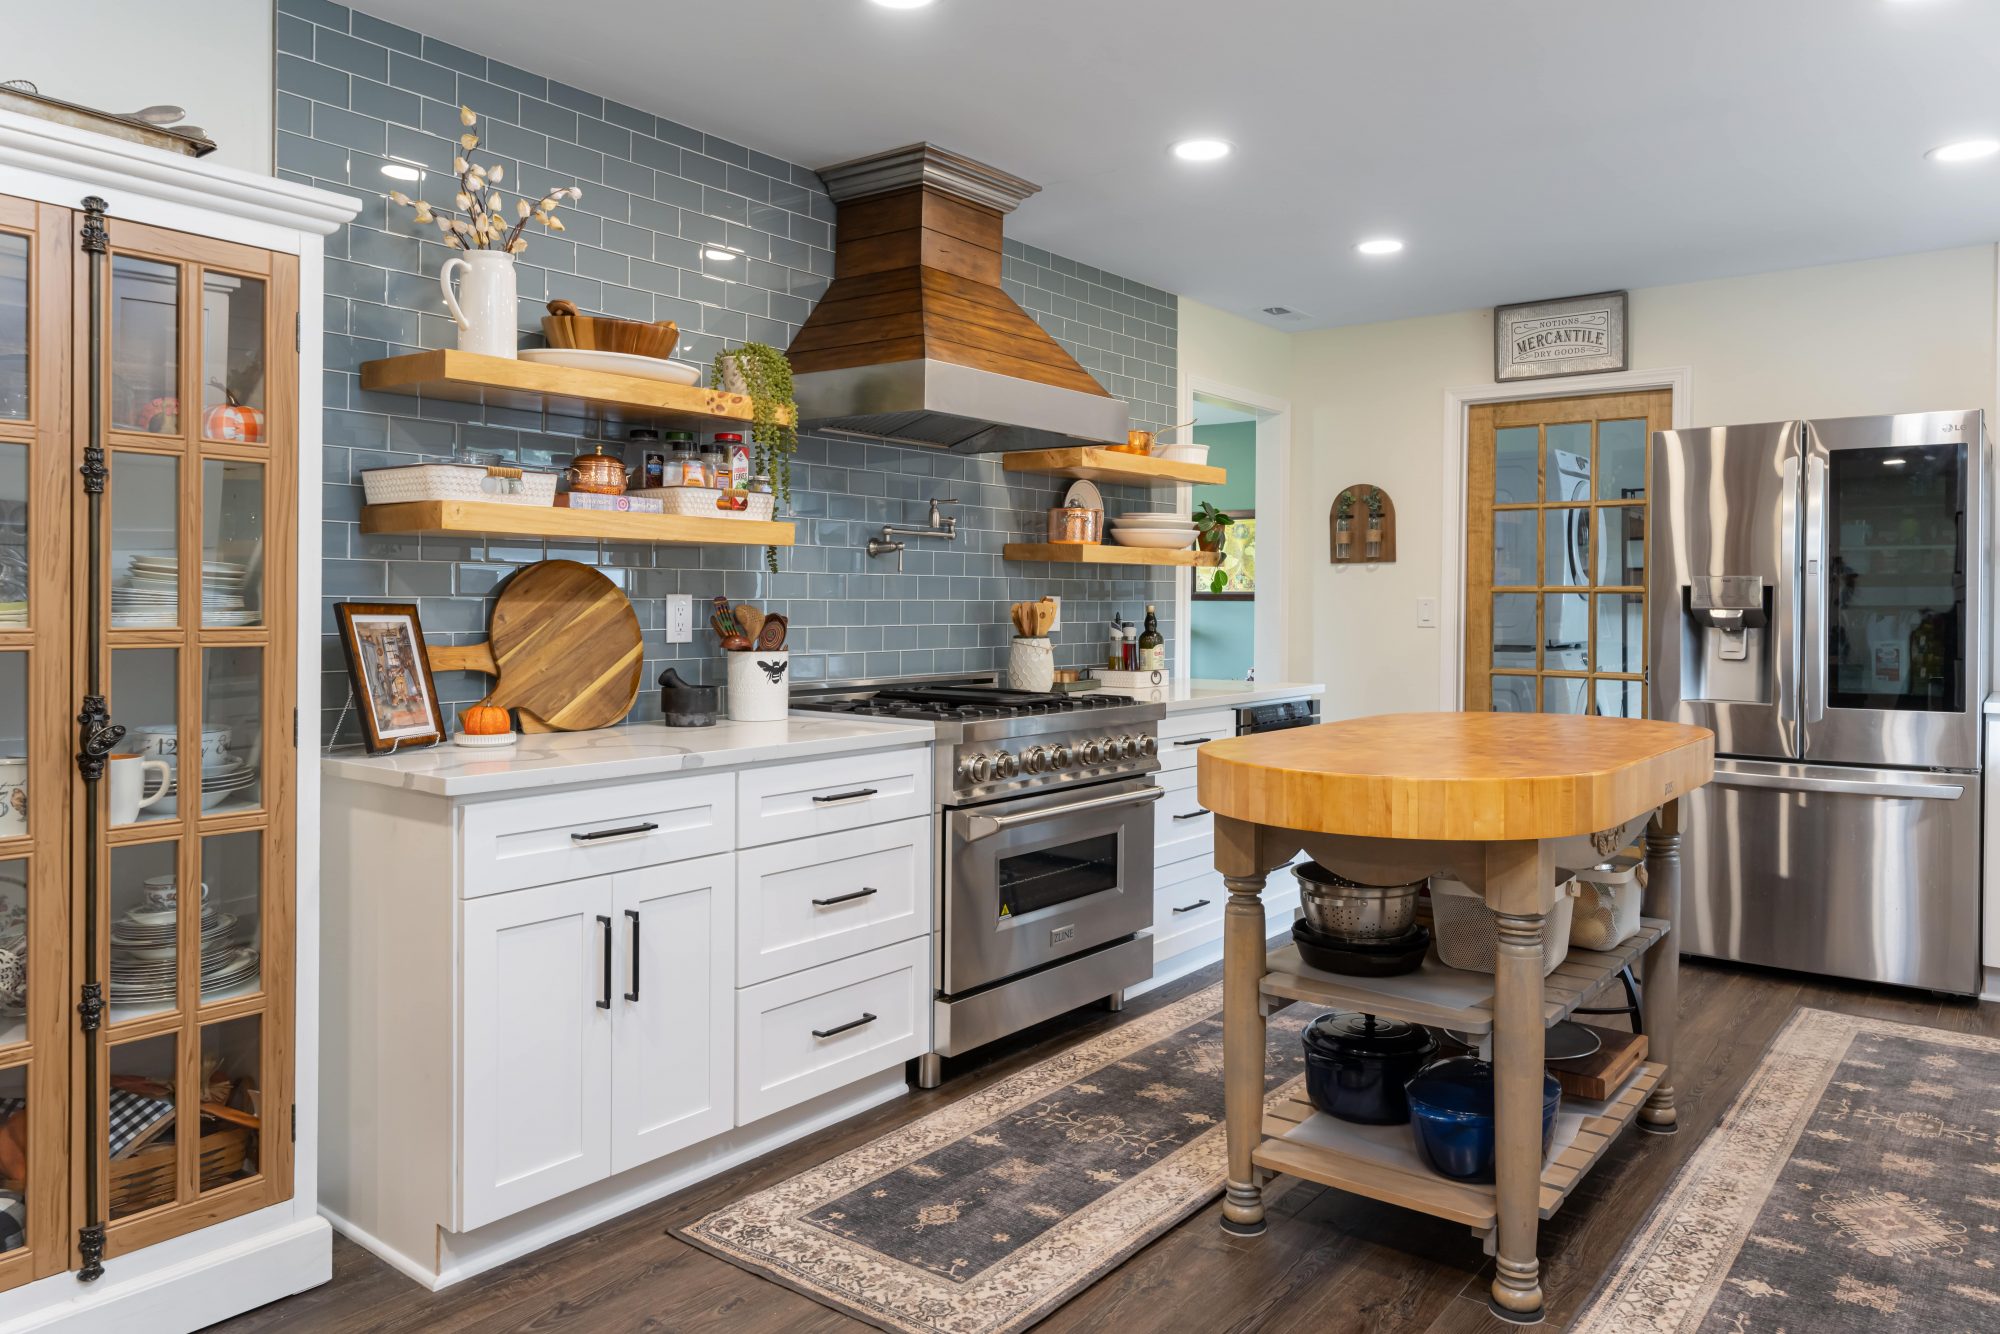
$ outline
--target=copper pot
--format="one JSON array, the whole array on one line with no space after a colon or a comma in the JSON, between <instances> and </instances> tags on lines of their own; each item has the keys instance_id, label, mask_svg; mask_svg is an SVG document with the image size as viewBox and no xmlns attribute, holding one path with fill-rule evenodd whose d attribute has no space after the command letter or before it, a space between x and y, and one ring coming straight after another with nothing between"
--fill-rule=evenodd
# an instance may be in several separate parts
<instances>
[{"instance_id":1,"label":"copper pot","mask_svg":"<svg viewBox=\"0 0 2000 1334\"><path fill-rule=\"evenodd\" d=\"M601 446L590 453L575 456L564 472L574 491L595 494L622 495L626 491L628 470L621 460L603 452Z\"/></svg>"},{"instance_id":2,"label":"copper pot","mask_svg":"<svg viewBox=\"0 0 2000 1334\"><path fill-rule=\"evenodd\" d=\"M1098 543L1102 541L1104 514L1103 509L1058 506L1048 510L1047 540L1052 543Z\"/></svg>"}]
</instances>

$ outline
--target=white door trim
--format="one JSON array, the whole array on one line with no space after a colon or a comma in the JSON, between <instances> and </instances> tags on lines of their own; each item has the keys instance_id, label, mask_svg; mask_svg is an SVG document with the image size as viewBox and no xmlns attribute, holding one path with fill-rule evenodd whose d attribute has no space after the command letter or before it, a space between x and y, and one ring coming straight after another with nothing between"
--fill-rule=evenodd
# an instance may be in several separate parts
<instances>
[{"instance_id":1,"label":"white door trim","mask_svg":"<svg viewBox=\"0 0 2000 1334\"><path fill-rule=\"evenodd\" d=\"M1286 499L1289 494L1291 403L1194 374L1181 376L1175 421L1192 420L1196 395L1246 411L1256 417L1258 546L1267 558L1259 562L1253 664L1258 681L1284 681L1289 645L1284 613L1285 579ZM1177 570L1172 675L1178 682L1191 679L1192 577ZM1191 486L1176 487L1176 510L1183 514L1191 513Z\"/></svg>"},{"instance_id":2,"label":"white door trim","mask_svg":"<svg viewBox=\"0 0 2000 1334\"><path fill-rule=\"evenodd\" d=\"M1455 711L1462 707L1464 647L1464 538L1467 509L1467 415L1469 407L1480 404L1664 389L1672 393L1672 424L1677 430L1691 424L1692 367L1680 366L1656 370L1570 377L1515 383L1494 383L1450 389L1444 395L1441 482L1443 504L1440 626L1440 710Z\"/></svg>"}]
</instances>

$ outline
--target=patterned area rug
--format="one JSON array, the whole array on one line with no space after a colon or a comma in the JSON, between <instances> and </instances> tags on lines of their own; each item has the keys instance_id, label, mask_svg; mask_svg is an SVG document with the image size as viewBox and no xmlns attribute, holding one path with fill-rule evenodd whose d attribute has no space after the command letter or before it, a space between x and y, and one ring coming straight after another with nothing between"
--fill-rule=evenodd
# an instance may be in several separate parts
<instances>
[{"instance_id":1,"label":"patterned area rug","mask_svg":"<svg viewBox=\"0 0 2000 1334\"><path fill-rule=\"evenodd\" d=\"M1805 1009L1779 1035L1725 1119L1698 1149L1613 1266L1609 1277L1571 1330L1575 1334L1812 1334L2000 1330L2000 1040Z\"/></svg>"},{"instance_id":2,"label":"patterned area rug","mask_svg":"<svg viewBox=\"0 0 2000 1334\"><path fill-rule=\"evenodd\" d=\"M1009 1334L1032 1325L1118 1263L1219 1194L1224 1180L1221 989L1218 985L1117 1028L681 1229L689 1242L884 1329L921 1334ZM1276 1100L1304 1073L1299 1034L1311 1011L1297 1005L1270 1019L1266 1086Z\"/></svg>"}]
</instances>

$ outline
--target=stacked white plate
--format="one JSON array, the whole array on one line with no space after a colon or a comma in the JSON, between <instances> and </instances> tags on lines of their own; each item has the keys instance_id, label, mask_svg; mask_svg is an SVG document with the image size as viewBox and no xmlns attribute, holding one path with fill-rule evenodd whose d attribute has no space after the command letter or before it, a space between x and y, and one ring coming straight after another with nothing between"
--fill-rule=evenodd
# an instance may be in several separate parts
<instances>
[{"instance_id":1,"label":"stacked white plate","mask_svg":"<svg viewBox=\"0 0 2000 1334\"><path fill-rule=\"evenodd\" d=\"M1192 519L1172 514L1125 514L1111 518L1112 541L1120 545L1169 550L1185 549L1193 545L1197 533Z\"/></svg>"},{"instance_id":2,"label":"stacked white plate","mask_svg":"<svg viewBox=\"0 0 2000 1334\"><path fill-rule=\"evenodd\" d=\"M177 624L180 577L179 561L172 556L131 556L127 577L112 588L112 625L119 628L167 628ZM241 591L248 567L233 562L203 561L202 566L203 625L215 627L254 625L261 621L258 611L247 608Z\"/></svg>"},{"instance_id":3,"label":"stacked white plate","mask_svg":"<svg viewBox=\"0 0 2000 1334\"><path fill-rule=\"evenodd\" d=\"M131 909L112 922L110 937L110 995L113 1005L161 1005L175 1002L177 982L177 926L175 909L144 906ZM239 919L204 903L200 927L201 989L204 995L256 980L260 958L254 944L237 944Z\"/></svg>"},{"instance_id":4,"label":"stacked white plate","mask_svg":"<svg viewBox=\"0 0 2000 1334\"><path fill-rule=\"evenodd\" d=\"M256 766L232 758L213 769L204 769L201 775L201 809L205 812L211 811L238 794L249 795L254 789L259 776ZM170 782L168 795L146 809L146 814L170 817L178 815L177 772L174 781Z\"/></svg>"}]
</instances>

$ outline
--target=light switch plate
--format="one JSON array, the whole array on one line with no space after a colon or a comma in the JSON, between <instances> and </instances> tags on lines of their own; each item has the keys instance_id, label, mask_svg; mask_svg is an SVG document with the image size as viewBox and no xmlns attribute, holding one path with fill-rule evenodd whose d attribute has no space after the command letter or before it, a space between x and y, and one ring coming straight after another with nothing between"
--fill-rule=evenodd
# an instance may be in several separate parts
<instances>
[{"instance_id":1,"label":"light switch plate","mask_svg":"<svg viewBox=\"0 0 2000 1334\"><path fill-rule=\"evenodd\" d=\"M678 594L665 597L665 643L691 643L693 626L693 595Z\"/></svg>"},{"instance_id":2,"label":"light switch plate","mask_svg":"<svg viewBox=\"0 0 2000 1334\"><path fill-rule=\"evenodd\" d=\"M1421 628L1436 628L1438 621L1438 600L1434 597L1424 597L1417 600L1417 625Z\"/></svg>"}]
</instances>

